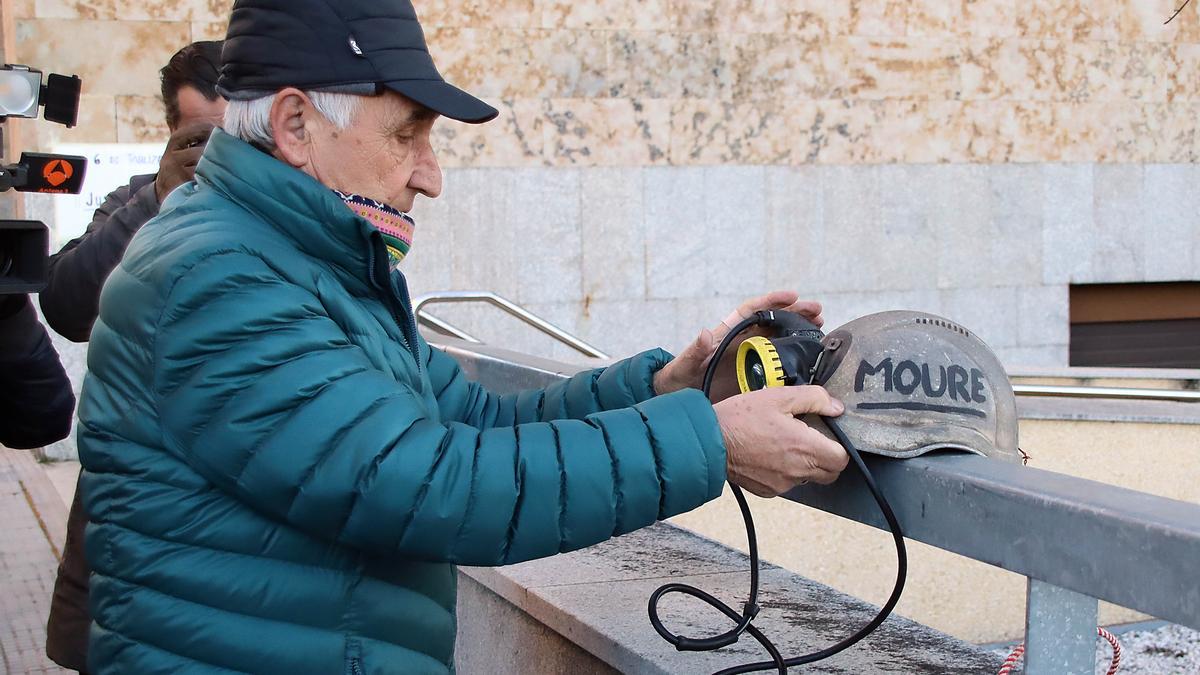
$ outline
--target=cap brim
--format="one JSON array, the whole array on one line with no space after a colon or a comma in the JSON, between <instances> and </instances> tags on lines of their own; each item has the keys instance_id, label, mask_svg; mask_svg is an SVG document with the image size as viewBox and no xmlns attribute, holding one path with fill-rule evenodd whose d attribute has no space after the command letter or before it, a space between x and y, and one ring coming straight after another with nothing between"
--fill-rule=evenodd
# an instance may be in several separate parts
<instances>
[{"instance_id":1,"label":"cap brim","mask_svg":"<svg viewBox=\"0 0 1200 675\"><path fill-rule=\"evenodd\" d=\"M399 81L383 82L384 85L443 116L462 122L475 124L487 122L498 116L498 111L490 105L446 82L437 80L405 80Z\"/></svg>"}]
</instances>

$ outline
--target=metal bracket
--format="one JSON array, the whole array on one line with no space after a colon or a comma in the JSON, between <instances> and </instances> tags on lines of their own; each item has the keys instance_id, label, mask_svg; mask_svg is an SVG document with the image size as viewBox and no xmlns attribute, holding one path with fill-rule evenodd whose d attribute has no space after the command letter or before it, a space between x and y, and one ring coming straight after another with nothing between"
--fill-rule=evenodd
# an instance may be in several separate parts
<instances>
[{"instance_id":1,"label":"metal bracket","mask_svg":"<svg viewBox=\"0 0 1200 675\"><path fill-rule=\"evenodd\" d=\"M1030 578L1028 583L1025 664L1024 672L1028 675L1091 675L1095 672L1098 599Z\"/></svg>"}]
</instances>

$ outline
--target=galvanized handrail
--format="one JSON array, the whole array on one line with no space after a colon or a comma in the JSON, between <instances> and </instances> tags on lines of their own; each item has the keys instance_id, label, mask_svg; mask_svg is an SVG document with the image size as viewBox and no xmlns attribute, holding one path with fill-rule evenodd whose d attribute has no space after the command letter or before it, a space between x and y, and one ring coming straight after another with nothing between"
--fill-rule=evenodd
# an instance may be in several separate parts
<instances>
[{"instance_id":1,"label":"galvanized handrail","mask_svg":"<svg viewBox=\"0 0 1200 675\"><path fill-rule=\"evenodd\" d=\"M1120 380L1124 379L1145 380L1169 380L1186 383L1200 384L1200 368L1108 367L1079 366L1015 366L1007 369L1011 378L1022 379Z\"/></svg>"},{"instance_id":2,"label":"galvanized handrail","mask_svg":"<svg viewBox=\"0 0 1200 675\"><path fill-rule=\"evenodd\" d=\"M1026 673L1092 673L1098 598L1200 630L1200 587L1195 574L1200 564L1200 505L1177 501L1039 469L966 454L940 454L905 460L870 457L867 462L902 524L906 537L1027 576ZM460 362L470 378L500 392L547 385L577 371L578 367L491 348L450 341L438 345ZM848 470L834 486L809 485L792 490L786 498L859 522L885 528L880 512L860 476Z\"/></svg>"},{"instance_id":3,"label":"galvanized handrail","mask_svg":"<svg viewBox=\"0 0 1200 675\"><path fill-rule=\"evenodd\" d=\"M426 311L422 310L419 314L415 313L416 318L420 324L430 327L443 334L473 343L482 344L482 340L474 337L462 329L440 318L433 315Z\"/></svg>"},{"instance_id":4,"label":"galvanized handrail","mask_svg":"<svg viewBox=\"0 0 1200 675\"><path fill-rule=\"evenodd\" d=\"M1125 400L1148 400L1194 402L1200 402L1200 390L1168 389L1088 386L1013 384L1013 391L1019 396L1120 399Z\"/></svg>"},{"instance_id":5,"label":"galvanized handrail","mask_svg":"<svg viewBox=\"0 0 1200 675\"><path fill-rule=\"evenodd\" d=\"M611 357L591 344L542 318L500 295L487 291L448 291L420 295L413 299L413 312L418 321L448 335L473 343L481 343L481 341L450 323L431 315L422 308L427 305L447 303L461 303L482 302L498 308L547 335L569 346L587 356L600 359L610 359Z\"/></svg>"}]
</instances>

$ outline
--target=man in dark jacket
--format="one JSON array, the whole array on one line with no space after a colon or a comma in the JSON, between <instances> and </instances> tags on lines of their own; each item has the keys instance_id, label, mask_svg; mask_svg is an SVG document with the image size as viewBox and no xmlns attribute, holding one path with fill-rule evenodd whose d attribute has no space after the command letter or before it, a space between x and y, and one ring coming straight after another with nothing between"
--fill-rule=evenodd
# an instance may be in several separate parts
<instances>
[{"instance_id":1,"label":"man in dark jacket","mask_svg":"<svg viewBox=\"0 0 1200 675\"><path fill-rule=\"evenodd\" d=\"M133 235L159 212L161 201L178 186L193 179L194 170L211 130L221 123L226 101L215 91L222 42L195 42L178 51L161 71L161 89L170 136L157 174L134 176L129 183L108 195L84 234L69 243L51 258L48 285L39 298L48 323L60 334L76 342L87 341L98 313L100 292L104 282L121 259ZM78 493L70 508L67 540L54 591L47 631L47 656L66 668L85 671L88 626L88 568L83 550L84 513Z\"/></svg>"},{"instance_id":2,"label":"man in dark jacket","mask_svg":"<svg viewBox=\"0 0 1200 675\"><path fill-rule=\"evenodd\" d=\"M27 294L0 295L0 444L17 449L33 449L61 440L69 434L75 401L68 378L43 326L39 322Z\"/></svg>"},{"instance_id":3,"label":"man in dark jacket","mask_svg":"<svg viewBox=\"0 0 1200 675\"><path fill-rule=\"evenodd\" d=\"M207 139L213 128L221 124L226 102L216 91L221 45L218 40L191 43L176 53L161 71L161 89L170 136L157 174L133 176L129 184L110 193L98 209L84 234L68 243L50 259L49 284L40 296L40 303L47 322L56 332L75 342L86 342L98 312L99 297L103 283L120 260L133 234L158 213L161 202L176 187L191 180Z\"/></svg>"},{"instance_id":4,"label":"man in dark jacket","mask_svg":"<svg viewBox=\"0 0 1200 675\"><path fill-rule=\"evenodd\" d=\"M503 565L585 547L698 506L720 495L726 478L759 494L774 495L808 480L831 483L849 461L844 449L795 417L802 413L839 414L843 408L820 387L786 387L735 395L713 404L697 389L715 337L729 333L728 323L704 334L677 359L655 349L538 390L499 396L472 382L452 358L427 344L417 330L400 261L410 250L414 201L441 193L441 173L430 140L438 115L473 124L493 119L496 109L445 82L433 65L410 0L236 0L222 57L221 92L231 99L223 130L214 131L192 181L172 193L159 216L140 230L103 291L80 407L81 494L89 517L85 545L92 570L89 667L97 673L449 673L454 669L456 565ZM784 306L819 319L820 306L781 292L748 302L738 312Z\"/></svg>"}]
</instances>

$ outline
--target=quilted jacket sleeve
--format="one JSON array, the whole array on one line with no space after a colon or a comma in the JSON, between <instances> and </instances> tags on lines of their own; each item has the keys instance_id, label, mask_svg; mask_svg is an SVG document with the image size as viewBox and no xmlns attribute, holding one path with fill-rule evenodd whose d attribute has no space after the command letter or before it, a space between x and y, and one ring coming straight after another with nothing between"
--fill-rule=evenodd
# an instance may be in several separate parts
<instances>
[{"instance_id":1,"label":"quilted jacket sleeve","mask_svg":"<svg viewBox=\"0 0 1200 675\"><path fill-rule=\"evenodd\" d=\"M364 354L348 340L311 293L280 278L264 261L246 253L223 253L198 262L174 285L156 332L154 385L166 445L222 490L266 514L321 537L378 553L473 565L508 564L587 546L695 507L719 495L724 477L724 447L712 408L698 391L678 392L624 408L590 414L582 419L500 426L484 430L456 422L442 423L427 416L418 393L373 368Z\"/></svg>"},{"instance_id":2,"label":"quilted jacket sleeve","mask_svg":"<svg viewBox=\"0 0 1200 675\"><path fill-rule=\"evenodd\" d=\"M651 350L601 369L584 371L546 388L503 395L492 394L477 383L468 381L455 360L436 349L430 347L426 366L444 418L481 428L563 419L581 419L598 412L630 407L653 398L653 375L672 358L664 350Z\"/></svg>"}]
</instances>

